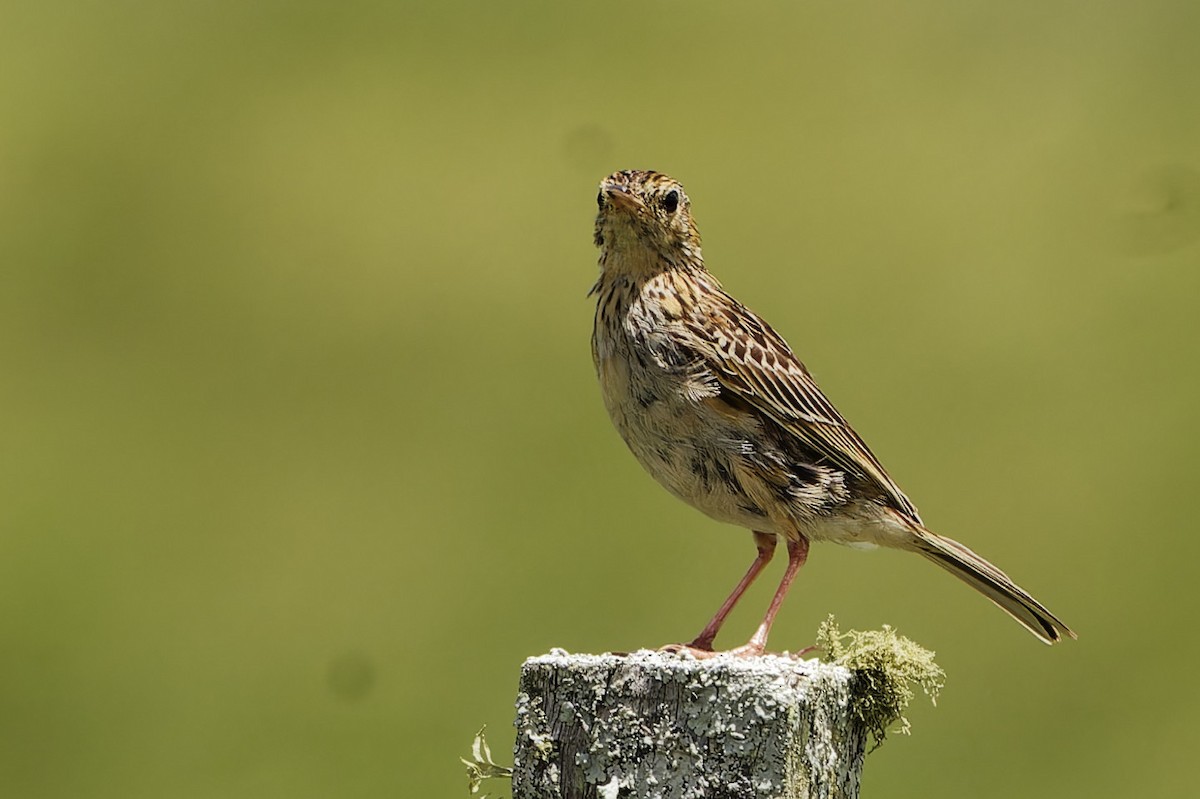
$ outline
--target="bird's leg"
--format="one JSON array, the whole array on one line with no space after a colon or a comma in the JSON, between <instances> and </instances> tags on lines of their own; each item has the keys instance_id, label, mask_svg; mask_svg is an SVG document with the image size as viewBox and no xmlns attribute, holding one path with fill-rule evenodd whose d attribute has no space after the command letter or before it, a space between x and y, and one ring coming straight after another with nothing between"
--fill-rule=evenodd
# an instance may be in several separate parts
<instances>
[{"instance_id":1,"label":"bird's leg","mask_svg":"<svg viewBox=\"0 0 1200 799\"><path fill-rule=\"evenodd\" d=\"M776 536L755 532L754 539L759 553L745 575L695 640L687 647L694 650L711 651L716 637L726 618L746 591L770 561L776 548Z\"/></svg>"},{"instance_id":2,"label":"bird's leg","mask_svg":"<svg viewBox=\"0 0 1200 799\"><path fill-rule=\"evenodd\" d=\"M789 555L788 565L760 626L747 644L731 651L732 654L747 656L761 655L764 651L772 624L800 568L806 562L809 546L808 538L801 536L794 540L789 539L787 543Z\"/></svg>"}]
</instances>

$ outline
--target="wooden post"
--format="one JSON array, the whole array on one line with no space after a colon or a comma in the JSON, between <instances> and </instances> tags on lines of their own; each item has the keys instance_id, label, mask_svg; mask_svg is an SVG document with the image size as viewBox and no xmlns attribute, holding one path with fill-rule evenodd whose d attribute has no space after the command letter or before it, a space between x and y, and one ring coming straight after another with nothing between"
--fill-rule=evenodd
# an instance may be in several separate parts
<instances>
[{"instance_id":1,"label":"wooden post","mask_svg":"<svg viewBox=\"0 0 1200 799\"><path fill-rule=\"evenodd\" d=\"M513 799L852 799L857 796L866 738L865 728L849 712L851 674L846 668L779 656L740 658L725 655L699 660L688 655L645 651L624 655L573 655L558 650L524 662L517 705L513 782Z\"/></svg>"}]
</instances>

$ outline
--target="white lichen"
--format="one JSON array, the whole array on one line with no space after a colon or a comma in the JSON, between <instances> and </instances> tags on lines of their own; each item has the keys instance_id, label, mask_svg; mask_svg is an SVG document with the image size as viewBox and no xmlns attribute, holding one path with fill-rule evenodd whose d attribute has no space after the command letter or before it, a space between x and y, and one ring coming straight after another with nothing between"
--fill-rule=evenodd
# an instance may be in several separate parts
<instances>
[{"instance_id":1,"label":"white lichen","mask_svg":"<svg viewBox=\"0 0 1200 799\"><path fill-rule=\"evenodd\" d=\"M515 780L532 797L578 795L588 785L593 791L623 789L620 795L660 799L698 799L716 794L735 797L781 797L794 795L799 780L813 786L813 796L846 796L857 786L857 774L838 752L862 750L861 728L854 728L847 706L852 675L846 668L780 656L752 658L721 656L701 660L670 653L642 651L626 655L569 655L559 652L526 661L517 712L518 752ZM544 736L555 739L555 762L564 767L551 789L542 757L522 758L520 742ZM571 713L561 711L569 702Z\"/></svg>"}]
</instances>

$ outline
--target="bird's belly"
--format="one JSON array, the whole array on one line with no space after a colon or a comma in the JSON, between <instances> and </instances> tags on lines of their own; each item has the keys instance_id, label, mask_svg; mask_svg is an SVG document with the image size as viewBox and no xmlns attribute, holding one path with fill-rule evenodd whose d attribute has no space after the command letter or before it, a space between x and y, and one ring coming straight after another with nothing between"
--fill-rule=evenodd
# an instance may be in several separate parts
<instances>
[{"instance_id":1,"label":"bird's belly","mask_svg":"<svg viewBox=\"0 0 1200 799\"><path fill-rule=\"evenodd\" d=\"M605 404L614 425L639 463L667 490L713 519L762 532L787 534L786 528L771 517L747 492L739 476L745 477L741 454L750 443L745 433L703 404L646 376L635 374L624 359L610 358L598 361L598 371Z\"/></svg>"},{"instance_id":2,"label":"bird's belly","mask_svg":"<svg viewBox=\"0 0 1200 799\"><path fill-rule=\"evenodd\" d=\"M622 434L635 457L657 482L674 495L715 520L762 532L777 533L786 532L744 490L734 475L737 466L729 454L716 447L698 447L695 442L663 435L661 429L656 436L630 436ZM671 423L678 423L680 417L675 417Z\"/></svg>"}]
</instances>

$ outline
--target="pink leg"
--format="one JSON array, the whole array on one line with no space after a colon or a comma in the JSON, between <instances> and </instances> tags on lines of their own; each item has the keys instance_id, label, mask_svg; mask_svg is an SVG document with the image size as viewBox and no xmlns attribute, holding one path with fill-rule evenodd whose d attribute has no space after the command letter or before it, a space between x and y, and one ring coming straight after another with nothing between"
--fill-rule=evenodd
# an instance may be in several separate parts
<instances>
[{"instance_id":1,"label":"pink leg","mask_svg":"<svg viewBox=\"0 0 1200 799\"><path fill-rule=\"evenodd\" d=\"M711 651L716 637L726 618L746 591L770 561L774 553L776 545L776 536L755 532L754 539L759 553L747 572L710 621L689 647L698 650Z\"/></svg>"},{"instance_id":2,"label":"pink leg","mask_svg":"<svg viewBox=\"0 0 1200 799\"><path fill-rule=\"evenodd\" d=\"M747 644L732 651L735 655L759 655L764 652L771 627L778 612L797 573L806 560L810 542L802 536L795 540L788 540L789 561L786 570L760 626Z\"/></svg>"}]
</instances>

